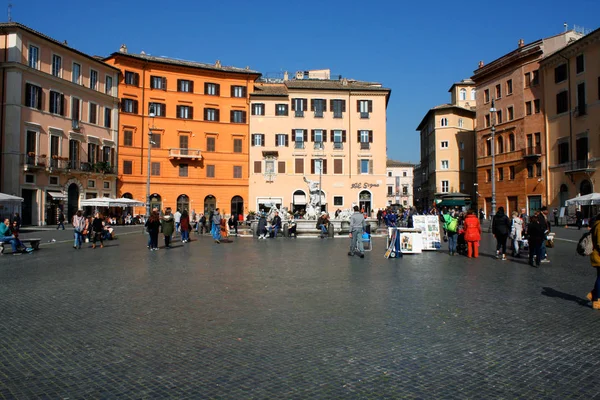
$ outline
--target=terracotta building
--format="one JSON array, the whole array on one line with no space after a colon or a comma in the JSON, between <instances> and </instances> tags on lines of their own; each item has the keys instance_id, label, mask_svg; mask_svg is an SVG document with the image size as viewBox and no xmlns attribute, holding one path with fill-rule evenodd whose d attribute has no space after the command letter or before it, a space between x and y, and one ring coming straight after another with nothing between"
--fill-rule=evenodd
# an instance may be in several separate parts
<instances>
[{"instance_id":1,"label":"terracotta building","mask_svg":"<svg viewBox=\"0 0 600 400\"><path fill-rule=\"evenodd\" d=\"M480 195L478 205L484 209L489 216L492 211L492 157L491 126L495 126L496 131L494 144L495 152L496 208L502 206L508 213L525 207L530 214L548 202L547 189L547 146L544 111L544 82L539 70L542 59L581 36L571 30L555 36L543 39L527 44L520 40L516 49L484 66L482 61L472 77L477 89L477 174L478 188ZM490 113L494 101L496 112Z\"/></svg>"},{"instance_id":2,"label":"terracotta building","mask_svg":"<svg viewBox=\"0 0 600 400\"><path fill-rule=\"evenodd\" d=\"M255 80L261 75L249 69L224 66L218 61L214 64L185 61L142 54L130 54L123 45L119 51L106 58L106 62L120 69L121 102L119 132L119 195L146 201L147 179L150 172L150 203L154 207L203 212L219 207L222 211L244 213L248 202L248 155L249 93ZM148 146L151 146L150 158L151 164L148 172ZM137 208L136 213L145 213L144 208Z\"/></svg>"},{"instance_id":3,"label":"terracotta building","mask_svg":"<svg viewBox=\"0 0 600 400\"><path fill-rule=\"evenodd\" d=\"M329 70L298 72L294 79L285 79L277 83L257 83L251 96L250 199L252 209L266 210L272 205L287 207L290 211L302 211L310 200L310 192L307 180L321 186L321 207L331 213L338 209L347 209L357 204L368 213L372 210L386 206L386 109L391 91L380 84L346 79L330 79Z\"/></svg>"},{"instance_id":4,"label":"terracotta building","mask_svg":"<svg viewBox=\"0 0 600 400\"><path fill-rule=\"evenodd\" d=\"M474 139L476 94L474 82L470 80L464 80L452 85L449 91L451 95L451 103L435 106L427 112L417 128L420 133L420 149L421 155L420 166L414 171L420 175L418 179L419 185L415 194L415 202L418 207L425 210L430 209L435 204L439 206L469 206L476 195L475 180Z\"/></svg>"},{"instance_id":5,"label":"terracotta building","mask_svg":"<svg viewBox=\"0 0 600 400\"><path fill-rule=\"evenodd\" d=\"M547 127L547 143L548 154L546 173L548 177L548 203L553 207L564 207L566 199L599 191L596 171L600 163L600 28L549 56L540 63L544 85L545 118ZM589 217L589 207L584 207L583 212Z\"/></svg>"},{"instance_id":6,"label":"terracotta building","mask_svg":"<svg viewBox=\"0 0 600 400\"><path fill-rule=\"evenodd\" d=\"M0 139L0 188L2 192L23 197L22 220L24 225L57 224L57 210L62 209L69 219L77 210L81 199L100 197L114 197L116 192L116 173L118 110L117 84L118 70L88 55L68 46L67 42L60 42L18 23L1 23L0 28L0 46L4 48L0 53L2 70L1 91L3 99Z\"/></svg>"}]
</instances>

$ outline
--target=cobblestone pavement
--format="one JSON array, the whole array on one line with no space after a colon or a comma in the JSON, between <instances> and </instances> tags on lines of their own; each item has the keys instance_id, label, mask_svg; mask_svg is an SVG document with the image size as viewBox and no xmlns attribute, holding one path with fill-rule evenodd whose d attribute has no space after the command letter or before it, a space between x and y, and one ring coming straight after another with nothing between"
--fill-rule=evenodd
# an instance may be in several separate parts
<instances>
[{"instance_id":1,"label":"cobblestone pavement","mask_svg":"<svg viewBox=\"0 0 600 400\"><path fill-rule=\"evenodd\" d=\"M347 256L347 240L283 239L264 241L237 239L234 243L215 245L207 236L184 245L177 241L173 249L148 252L145 236L132 234L111 242L103 249L74 250L68 243L49 245L30 255L0 257L0 398L229 398L233 399L312 398L600 398L600 337L600 311L592 310L584 298L596 275L586 259L575 254L574 243L559 240L550 253L551 262L538 269L529 267L523 259L503 262L492 258L491 236L486 235L479 260L453 257L441 251L384 260L382 238L374 241L375 250L362 259Z\"/></svg>"}]
</instances>

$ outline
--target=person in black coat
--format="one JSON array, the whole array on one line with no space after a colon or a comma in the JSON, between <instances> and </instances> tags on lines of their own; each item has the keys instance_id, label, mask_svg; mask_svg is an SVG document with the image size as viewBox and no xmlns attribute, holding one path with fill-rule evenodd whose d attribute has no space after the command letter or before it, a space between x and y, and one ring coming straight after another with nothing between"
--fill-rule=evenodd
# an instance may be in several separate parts
<instances>
[{"instance_id":1,"label":"person in black coat","mask_svg":"<svg viewBox=\"0 0 600 400\"><path fill-rule=\"evenodd\" d=\"M497 244L497 258L501 258L502 260L506 260L506 242L509 234L511 230L510 222L509 218L505 214L503 207L499 207L497 212L494 216L492 222L492 232L496 238Z\"/></svg>"},{"instance_id":2,"label":"person in black coat","mask_svg":"<svg viewBox=\"0 0 600 400\"><path fill-rule=\"evenodd\" d=\"M538 216L535 215L530 217L530 222L527 227L529 250L529 264L534 267L533 261L535 255L536 265L538 268L541 262L542 244L545 238L545 231L544 227L540 223Z\"/></svg>"},{"instance_id":3,"label":"person in black coat","mask_svg":"<svg viewBox=\"0 0 600 400\"><path fill-rule=\"evenodd\" d=\"M266 217L263 212L262 214L261 212L257 225L257 230L256 232L259 239L266 239L267 229L267 222Z\"/></svg>"}]
</instances>

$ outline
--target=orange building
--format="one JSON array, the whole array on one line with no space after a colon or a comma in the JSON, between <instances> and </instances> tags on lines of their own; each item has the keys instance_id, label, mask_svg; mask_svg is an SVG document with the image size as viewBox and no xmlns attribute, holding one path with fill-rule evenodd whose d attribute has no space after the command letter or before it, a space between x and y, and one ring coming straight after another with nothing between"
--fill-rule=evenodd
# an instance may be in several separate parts
<instances>
[{"instance_id":1,"label":"orange building","mask_svg":"<svg viewBox=\"0 0 600 400\"><path fill-rule=\"evenodd\" d=\"M154 207L206 212L217 207L227 212L244 213L248 207L249 125L249 88L261 73L247 69L222 66L218 60L214 65L139 54L129 54L124 44L119 51L106 58L105 62L120 69L120 113L118 146L119 156L118 195L146 201ZM147 180L150 171L150 198L147 200ZM148 146L150 146L150 168L148 168ZM135 213L146 213L140 206Z\"/></svg>"}]
</instances>

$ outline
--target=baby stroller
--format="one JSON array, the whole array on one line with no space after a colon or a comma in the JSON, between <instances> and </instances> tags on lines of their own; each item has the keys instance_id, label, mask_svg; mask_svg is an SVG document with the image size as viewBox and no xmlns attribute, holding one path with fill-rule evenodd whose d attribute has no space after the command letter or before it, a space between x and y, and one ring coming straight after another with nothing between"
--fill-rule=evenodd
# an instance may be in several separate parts
<instances>
[{"instance_id":1,"label":"baby stroller","mask_svg":"<svg viewBox=\"0 0 600 400\"><path fill-rule=\"evenodd\" d=\"M468 253L468 245L465 239L465 231L464 229L460 229L458 233L457 240L457 246L456 244L457 253L461 255L466 256Z\"/></svg>"}]
</instances>

